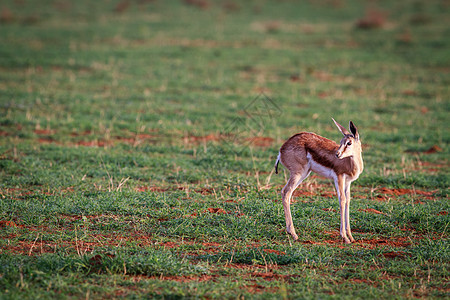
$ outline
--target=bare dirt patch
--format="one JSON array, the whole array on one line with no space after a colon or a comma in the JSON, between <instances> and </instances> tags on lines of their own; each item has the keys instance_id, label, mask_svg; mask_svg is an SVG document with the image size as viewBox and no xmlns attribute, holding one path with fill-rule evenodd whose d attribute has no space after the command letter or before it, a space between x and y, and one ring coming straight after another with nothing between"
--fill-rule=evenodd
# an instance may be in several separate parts
<instances>
[{"instance_id":1,"label":"bare dirt patch","mask_svg":"<svg viewBox=\"0 0 450 300\"><path fill-rule=\"evenodd\" d=\"M416 170L424 171L428 173L435 173L443 171L443 169L448 168L448 165L444 163L439 163L423 162L419 162L419 166L418 168L414 168L413 171L418 171Z\"/></svg>"},{"instance_id":2,"label":"bare dirt patch","mask_svg":"<svg viewBox=\"0 0 450 300\"><path fill-rule=\"evenodd\" d=\"M152 186L138 186L140 187L136 187L135 190L141 192L149 191L154 192L165 192L169 189L160 187Z\"/></svg>"},{"instance_id":3,"label":"bare dirt patch","mask_svg":"<svg viewBox=\"0 0 450 300\"><path fill-rule=\"evenodd\" d=\"M226 214L230 213L226 211L221 208L211 208L213 207L209 208L206 210L210 213L217 214Z\"/></svg>"},{"instance_id":4,"label":"bare dirt patch","mask_svg":"<svg viewBox=\"0 0 450 300\"><path fill-rule=\"evenodd\" d=\"M398 189L394 189L384 188L384 187L378 190L382 194L399 196L404 195L408 195L406 194L412 195L416 194L420 195L429 196L433 195L433 192L430 192L413 189L401 189L403 188Z\"/></svg>"},{"instance_id":5,"label":"bare dirt patch","mask_svg":"<svg viewBox=\"0 0 450 300\"><path fill-rule=\"evenodd\" d=\"M434 200L433 194L434 196L435 191L426 191L415 189L404 189L406 188L391 189L383 187L377 190L376 199L380 201L384 201L388 200L392 198L395 198L406 195L415 196L420 196L421 199L432 200ZM423 204L423 203L419 201L418 204Z\"/></svg>"},{"instance_id":6,"label":"bare dirt patch","mask_svg":"<svg viewBox=\"0 0 450 300\"><path fill-rule=\"evenodd\" d=\"M33 132L38 135L52 135L56 133L56 130L44 129L35 129Z\"/></svg>"},{"instance_id":7,"label":"bare dirt patch","mask_svg":"<svg viewBox=\"0 0 450 300\"><path fill-rule=\"evenodd\" d=\"M423 152L423 153L427 154L431 154L439 152L442 152L443 150L442 148L436 145L433 145L433 146Z\"/></svg>"},{"instance_id":8,"label":"bare dirt patch","mask_svg":"<svg viewBox=\"0 0 450 300\"><path fill-rule=\"evenodd\" d=\"M305 198L306 197L319 197L332 198L337 197L336 193L334 189L331 185L327 184L317 183L307 183L303 185L300 185L293 193L293 197ZM280 190L284 187L280 186L282 187L278 187L279 191ZM292 202L295 202L295 198L294 201Z\"/></svg>"},{"instance_id":9,"label":"bare dirt patch","mask_svg":"<svg viewBox=\"0 0 450 300\"><path fill-rule=\"evenodd\" d=\"M263 252L271 254L281 255L285 255L286 254L285 252L272 249L263 249Z\"/></svg>"},{"instance_id":10,"label":"bare dirt patch","mask_svg":"<svg viewBox=\"0 0 450 300\"><path fill-rule=\"evenodd\" d=\"M174 242L163 242L165 243L161 243L159 244L165 248L167 248L171 249L179 247L179 244L178 244Z\"/></svg>"},{"instance_id":11,"label":"bare dirt patch","mask_svg":"<svg viewBox=\"0 0 450 300\"><path fill-rule=\"evenodd\" d=\"M250 143L252 145L258 147L270 147L274 143L274 139L270 137L252 137L254 138L249 138L245 140Z\"/></svg>"},{"instance_id":12,"label":"bare dirt patch","mask_svg":"<svg viewBox=\"0 0 450 300\"><path fill-rule=\"evenodd\" d=\"M380 214L384 215L386 214L382 212L374 209L368 208L370 209L360 209L357 211L361 211L369 213Z\"/></svg>"},{"instance_id":13,"label":"bare dirt patch","mask_svg":"<svg viewBox=\"0 0 450 300\"><path fill-rule=\"evenodd\" d=\"M195 144L208 142L215 141L219 141L223 139L224 138L220 135L216 134L209 134L205 136L187 136L183 137L183 142L186 144Z\"/></svg>"},{"instance_id":14,"label":"bare dirt patch","mask_svg":"<svg viewBox=\"0 0 450 300\"><path fill-rule=\"evenodd\" d=\"M397 238L385 239L365 239L357 241L357 244L365 247L368 248L372 249L372 248L389 246L390 247L400 247L402 248L407 247L411 245L411 240L407 237L395 237Z\"/></svg>"},{"instance_id":15,"label":"bare dirt patch","mask_svg":"<svg viewBox=\"0 0 450 300\"><path fill-rule=\"evenodd\" d=\"M21 225L17 225L14 221L2 221L4 220L0 221L0 228L5 227L18 227Z\"/></svg>"},{"instance_id":16,"label":"bare dirt patch","mask_svg":"<svg viewBox=\"0 0 450 300\"><path fill-rule=\"evenodd\" d=\"M383 256L387 258L404 258L409 257L412 255L409 253L407 253L403 251L389 251L391 252L386 252L382 253Z\"/></svg>"}]
</instances>

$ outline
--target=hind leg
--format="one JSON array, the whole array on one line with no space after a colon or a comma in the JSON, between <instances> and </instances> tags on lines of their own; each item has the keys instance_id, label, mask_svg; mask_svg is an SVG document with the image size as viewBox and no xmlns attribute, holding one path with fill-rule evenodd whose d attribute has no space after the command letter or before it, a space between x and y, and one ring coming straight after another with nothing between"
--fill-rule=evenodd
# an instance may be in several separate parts
<instances>
[{"instance_id":1,"label":"hind leg","mask_svg":"<svg viewBox=\"0 0 450 300\"><path fill-rule=\"evenodd\" d=\"M298 239L293 223L292 218L290 207L291 198L293 192L309 174L309 171L306 171L298 173L291 172L289 180L285 186L282 190L282 201L285 215L286 225L286 229L289 234L296 240Z\"/></svg>"}]
</instances>

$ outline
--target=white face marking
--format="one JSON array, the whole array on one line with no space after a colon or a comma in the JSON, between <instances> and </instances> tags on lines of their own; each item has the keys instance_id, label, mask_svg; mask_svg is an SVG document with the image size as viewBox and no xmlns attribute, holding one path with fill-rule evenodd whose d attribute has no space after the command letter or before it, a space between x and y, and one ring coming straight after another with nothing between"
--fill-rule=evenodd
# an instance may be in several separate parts
<instances>
[{"instance_id":1,"label":"white face marking","mask_svg":"<svg viewBox=\"0 0 450 300\"><path fill-rule=\"evenodd\" d=\"M314 172L318 174L327 178L331 178L331 179L335 180L337 177L336 173L331 169L324 166L316 162L308 152L307 157L310 163L311 169Z\"/></svg>"}]
</instances>

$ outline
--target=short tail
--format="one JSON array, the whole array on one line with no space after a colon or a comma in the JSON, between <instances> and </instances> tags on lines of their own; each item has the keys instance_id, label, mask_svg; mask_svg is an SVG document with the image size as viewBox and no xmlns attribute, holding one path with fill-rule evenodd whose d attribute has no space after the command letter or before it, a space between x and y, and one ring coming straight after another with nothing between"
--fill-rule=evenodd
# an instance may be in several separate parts
<instances>
[{"instance_id":1,"label":"short tail","mask_svg":"<svg viewBox=\"0 0 450 300\"><path fill-rule=\"evenodd\" d=\"M277 159L275 163L275 173L278 174L278 165L280 161L280 154L279 152Z\"/></svg>"}]
</instances>

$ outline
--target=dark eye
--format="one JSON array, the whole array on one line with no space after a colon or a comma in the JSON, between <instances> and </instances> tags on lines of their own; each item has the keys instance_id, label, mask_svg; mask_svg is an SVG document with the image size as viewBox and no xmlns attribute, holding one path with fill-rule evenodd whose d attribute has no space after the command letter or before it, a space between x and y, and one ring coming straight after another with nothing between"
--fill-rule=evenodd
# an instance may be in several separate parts
<instances>
[{"instance_id":1,"label":"dark eye","mask_svg":"<svg viewBox=\"0 0 450 300\"><path fill-rule=\"evenodd\" d=\"M348 146L352 145L352 143L353 142L349 141L347 143Z\"/></svg>"}]
</instances>

